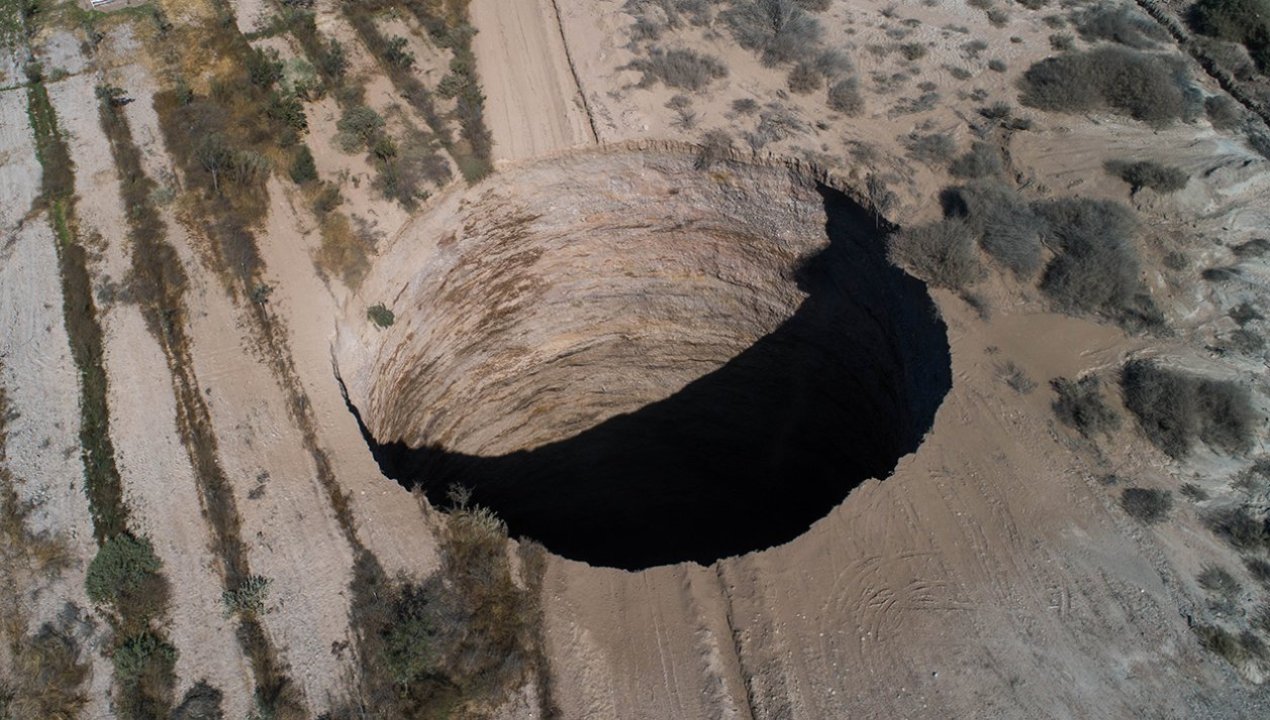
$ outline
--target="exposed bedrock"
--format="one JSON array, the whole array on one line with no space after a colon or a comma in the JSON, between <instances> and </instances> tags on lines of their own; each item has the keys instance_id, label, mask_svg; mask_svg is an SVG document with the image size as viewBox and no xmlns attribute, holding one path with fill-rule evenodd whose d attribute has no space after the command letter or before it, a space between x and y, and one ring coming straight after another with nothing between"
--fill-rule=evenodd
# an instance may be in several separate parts
<instances>
[{"instance_id":1,"label":"exposed bedrock","mask_svg":"<svg viewBox=\"0 0 1270 720\"><path fill-rule=\"evenodd\" d=\"M916 449L951 383L947 335L923 284L887 263L879 221L823 177L800 164L724 160L703 168L685 147L646 145L579 152L507 170L473 188L439 199L389 247L361 292L367 303L385 302L397 321L384 331L369 327L363 306L349 310L337 346L337 364L384 472L408 486L420 484L434 503L444 505L451 486L470 488L471 502L495 509L515 535L536 539L558 554L592 563L633 569L686 560L706 562L792 540L837 505L861 480L887 477L900 457Z\"/></svg>"}]
</instances>

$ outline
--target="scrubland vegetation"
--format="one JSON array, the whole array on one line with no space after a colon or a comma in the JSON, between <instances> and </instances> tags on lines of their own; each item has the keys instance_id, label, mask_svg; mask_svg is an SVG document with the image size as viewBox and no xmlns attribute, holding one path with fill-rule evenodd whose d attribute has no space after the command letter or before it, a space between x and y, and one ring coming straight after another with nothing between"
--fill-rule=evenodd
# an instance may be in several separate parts
<instances>
[{"instance_id":1,"label":"scrubland vegetation","mask_svg":"<svg viewBox=\"0 0 1270 720\"><path fill-rule=\"evenodd\" d=\"M1142 188L1148 188L1163 193L1175 192L1184 188L1189 180L1188 174L1179 168L1152 161L1131 161L1114 160L1106 162L1105 167L1108 172L1120 178L1130 185L1134 192Z\"/></svg>"},{"instance_id":2,"label":"scrubland vegetation","mask_svg":"<svg viewBox=\"0 0 1270 720\"><path fill-rule=\"evenodd\" d=\"M1198 115L1202 101L1193 91L1183 64L1174 56L1146 53L1119 46L1101 46L1085 52L1074 52L1045 59L1031 66L1024 74L1021 101L1026 105L1040 109L1063 112L1109 111L1152 123L1165 123Z\"/></svg>"},{"instance_id":3,"label":"scrubland vegetation","mask_svg":"<svg viewBox=\"0 0 1270 720\"><path fill-rule=\"evenodd\" d=\"M1103 394L1101 382L1096 375L1088 375L1075 381L1064 378L1057 378L1051 381L1051 386L1057 396L1052 406L1056 416L1061 423L1076 430L1086 438L1093 438L1099 435L1109 434L1120 427L1120 418L1117 412L1107 404Z\"/></svg>"}]
</instances>

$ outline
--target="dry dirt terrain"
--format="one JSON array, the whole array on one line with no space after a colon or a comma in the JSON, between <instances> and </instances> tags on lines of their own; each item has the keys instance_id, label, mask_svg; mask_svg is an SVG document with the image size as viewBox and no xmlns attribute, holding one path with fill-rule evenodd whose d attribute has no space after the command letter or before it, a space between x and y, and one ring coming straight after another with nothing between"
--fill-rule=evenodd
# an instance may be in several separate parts
<instances>
[{"instance_id":1,"label":"dry dirt terrain","mask_svg":"<svg viewBox=\"0 0 1270 720\"><path fill-rule=\"evenodd\" d=\"M152 0L103 6L56 0L0 0L0 719L383 719L1260 718L1270 716L1270 264L1270 7L1253 1L1057 0Z\"/></svg>"}]
</instances>

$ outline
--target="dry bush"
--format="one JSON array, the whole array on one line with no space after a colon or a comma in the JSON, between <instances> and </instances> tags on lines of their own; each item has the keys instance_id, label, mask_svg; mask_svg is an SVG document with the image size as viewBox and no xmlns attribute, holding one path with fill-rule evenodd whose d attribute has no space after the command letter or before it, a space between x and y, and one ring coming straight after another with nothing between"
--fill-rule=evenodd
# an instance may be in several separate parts
<instances>
[{"instance_id":1,"label":"dry bush","mask_svg":"<svg viewBox=\"0 0 1270 720\"><path fill-rule=\"evenodd\" d=\"M1116 202L1078 198L1066 198L1032 204L1033 209L1045 222L1045 242L1056 255L1046 267L1040 288L1060 310L1080 314L1099 314L1124 324L1150 327L1162 322L1145 292L1141 279L1138 255L1132 239L1138 225L1131 211Z\"/></svg>"},{"instance_id":2,"label":"dry bush","mask_svg":"<svg viewBox=\"0 0 1270 720\"><path fill-rule=\"evenodd\" d=\"M996 146L985 142L977 141L972 144L971 150L951 163L948 171L955 176L967 178L980 178L998 175L1002 170L1003 165L1000 151Z\"/></svg>"},{"instance_id":3,"label":"dry bush","mask_svg":"<svg viewBox=\"0 0 1270 720\"><path fill-rule=\"evenodd\" d=\"M1224 568L1214 565L1207 565L1197 577L1197 581L1201 588L1224 599L1231 600L1238 597L1242 591L1242 587L1235 577Z\"/></svg>"},{"instance_id":4,"label":"dry bush","mask_svg":"<svg viewBox=\"0 0 1270 720\"><path fill-rule=\"evenodd\" d=\"M1120 382L1126 406L1137 417L1139 425L1149 440L1170 457L1179 458L1186 457L1197 439L1215 449L1235 455L1246 450L1251 442L1255 417L1248 389L1231 381L1213 380L1162 368L1148 360L1133 360L1122 368Z\"/></svg>"},{"instance_id":5,"label":"dry bush","mask_svg":"<svg viewBox=\"0 0 1270 720\"><path fill-rule=\"evenodd\" d=\"M1203 519L1205 525L1216 535L1240 551L1255 552L1264 548L1270 550L1270 517L1257 516L1246 506L1233 506L1218 509L1206 514Z\"/></svg>"},{"instance_id":6,"label":"dry bush","mask_svg":"<svg viewBox=\"0 0 1270 720\"><path fill-rule=\"evenodd\" d=\"M1105 46L1081 53L1072 53L1045 59L1034 64L1024 74L1021 100L1024 104L1041 109L1062 112L1111 111L1144 121L1159 124L1197 114L1198 104L1184 66L1177 57L1144 53L1118 46Z\"/></svg>"},{"instance_id":7,"label":"dry bush","mask_svg":"<svg viewBox=\"0 0 1270 720\"><path fill-rule=\"evenodd\" d=\"M1152 161L1132 161L1112 160L1106 162L1104 166L1107 171L1130 184L1134 192L1144 187L1163 193L1175 192L1184 188L1189 180L1188 174L1179 168Z\"/></svg>"},{"instance_id":8,"label":"dry bush","mask_svg":"<svg viewBox=\"0 0 1270 720\"><path fill-rule=\"evenodd\" d=\"M951 188L944 192L941 199L947 216L964 218L979 240L980 245L989 256L1021 278L1032 278L1041 267L1043 250L1041 238L1047 226L1045 220L1039 215L1009 187L997 180L980 180L963 186Z\"/></svg>"},{"instance_id":9,"label":"dry bush","mask_svg":"<svg viewBox=\"0 0 1270 720\"><path fill-rule=\"evenodd\" d=\"M1260 71L1270 73L1270 0L1200 0L1192 8L1191 21L1196 30L1203 34L1244 45Z\"/></svg>"},{"instance_id":10,"label":"dry bush","mask_svg":"<svg viewBox=\"0 0 1270 720\"><path fill-rule=\"evenodd\" d=\"M1204 100L1204 104L1206 115L1214 128L1229 130L1239 127L1242 123L1245 112L1242 106L1226 94L1212 95Z\"/></svg>"},{"instance_id":11,"label":"dry bush","mask_svg":"<svg viewBox=\"0 0 1270 720\"><path fill-rule=\"evenodd\" d=\"M946 166L952 159L956 151L956 144L952 137L946 133L925 134L913 133L906 137L903 142L910 158L932 166Z\"/></svg>"},{"instance_id":12,"label":"dry bush","mask_svg":"<svg viewBox=\"0 0 1270 720\"><path fill-rule=\"evenodd\" d=\"M729 7L719 15L738 44L759 54L763 63L770 66L793 61L805 56L818 45L822 32L819 22L794 0L729 0Z\"/></svg>"},{"instance_id":13,"label":"dry bush","mask_svg":"<svg viewBox=\"0 0 1270 720\"><path fill-rule=\"evenodd\" d=\"M1259 638L1252 633L1246 632L1237 637L1220 626L1197 624L1191 627L1204 648L1222 657L1235 667L1241 667L1251 660L1264 657L1265 649Z\"/></svg>"},{"instance_id":14,"label":"dry bush","mask_svg":"<svg viewBox=\"0 0 1270 720\"><path fill-rule=\"evenodd\" d=\"M89 677L89 664L82 656L77 643L71 635L50 625L46 625L32 637L14 638L11 662L5 681L0 681L0 718L7 720L23 720L27 718L45 720L75 720L88 702L82 687Z\"/></svg>"},{"instance_id":15,"label":"dry bush","mask_svg":"<svg viewBox=\"0 0 1270 720\"><path fill-rule=\"evenodd\" d=\"M857 115L864 110L864 100L860 93L858 81L854 78L845 78L834 83L829 87L827 102L828 106L833 110L849 116Z\"/></svg>"},{"instance_id":16,"label":"dry bush","mask_svg":"<svg viewBox=\"0 0 1270 720\"><path fill-rule=\"evenodd\" d=\"M1173 506L1172 492L1165 490L1142 488L1127 488L1122 491L1120 504L1126 513L1136 520L1148 524L1154 524L1166 520Z\"/></svg>"},{"instance_id":17,"label":"dry bush","mask_svg":"<svg viewBox=\"0 0 1270 720\"><path fill-rule=\"evenodd\" d=\"M910 270L918 277L935 286L959 290L968 287L981 279L983 273L973 232L963 220L954 217L899 231L888 238L888 258L894 263Z\"/></svg>"},{"instance_id":18,"label":"dry bush","mask_svg":"<svg viewBox=\"0 0 1270 720\"><path fill-rule=\"evenodd\" d=\"M1061 423L1078 431L1083 437L1090 438L1102 434L1110 434L1120 426L1120 418L1117 412L1105 402L1100 381L1097 376L1089 375L1076 381L1060 378L1051 379L1051 386L1058 398L1052 403L1052 409Z\"/></svg>"},{"instance_id":19,"label":"dry bush","mask_svg":"<svg viewBox=\"0 0 1270 720\"><path fill-rule=\"evenodd\" d=\"M663 50L659 48L650 48L648 57L634 60L626 67L641 71L643 75L640 86L645 88L659 81L669 87L693 91L703 91L713 80L727 77L727 68L718 58L686 49Z\"/></svg>"},{"instance_id":20,"label":"dry bush","mask_svg":"<svg viewBox=\"0 0 1270 720\"><path fill-rule=\"evenodd\" d=\"M1136 49L1147 49L1169 40L1168 32L1154 20L1136 9L1123 5L1111 5L1103 4L1091 9L1076 13L1074 17L1076 29L1084 40L1091 42L1099 40L1115 42Z\"/></svg>"}]
</instances>

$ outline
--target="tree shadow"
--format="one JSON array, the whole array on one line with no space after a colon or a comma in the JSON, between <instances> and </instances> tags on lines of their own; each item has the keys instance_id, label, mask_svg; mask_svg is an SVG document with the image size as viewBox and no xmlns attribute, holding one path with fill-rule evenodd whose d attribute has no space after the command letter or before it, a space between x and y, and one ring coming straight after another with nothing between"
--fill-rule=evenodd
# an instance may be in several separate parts
<instances>
[{"instance_id":1,"label":"tree shadow","mask_svg":"<svg viewBox=\"0 0 1270 720\"><path fill-rule=\"evenodd\" d=\"M863 480L889 476L900 457L916 450L952 383L946 329L922 283L888 263L877 218L841 193L822 185L828 246L798 269L796 280L808 297L786 322L716 370L692 382L668 398L605 421L573 437L529 450L493 457L465 455L437 447L411 448L399 442L377 443L357 418L382 472L408 488L420 485L432 503L445 508L452 485L469 488L472 502L490 508L505 520L513 536L533 538L561 556L598 565L634 569L684 561L703 563L788 542L831 511Z\"/></svg>"}]
</instances>

